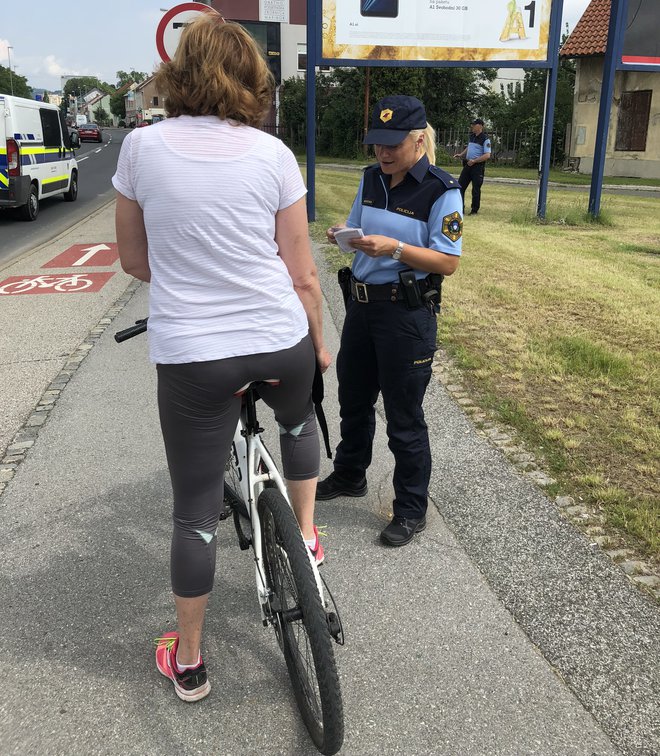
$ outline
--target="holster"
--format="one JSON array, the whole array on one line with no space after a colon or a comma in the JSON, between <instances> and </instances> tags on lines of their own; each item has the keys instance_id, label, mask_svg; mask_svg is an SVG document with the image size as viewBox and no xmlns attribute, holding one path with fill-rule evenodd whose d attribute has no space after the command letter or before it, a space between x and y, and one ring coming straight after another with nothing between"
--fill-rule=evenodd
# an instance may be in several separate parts
<instances>
[{"instance_id":1,"label":"holster","mask_svg":"<svg viewBox=\"0 0 660 756\"><path fill-rule=\"evenodd\" d=\"M431 273L427 278L431 286L423 295L423 299L435 310L436 314L439 314L441 309L442 287L442 283L444 279L444 275L441 274Z\"/></svg>"},{"instance_id":2,"label":"holster","mask_svg":"<svg viewBox=\"0 0 660 756\"><path fill-rule=\"evenodd\" d=\"M350 283L352 274L350 267L344 267L339 269L337 274L339 286L342 292L345 306L346 308L351 295L351 288Z\"/></svg>"}]
</instances>

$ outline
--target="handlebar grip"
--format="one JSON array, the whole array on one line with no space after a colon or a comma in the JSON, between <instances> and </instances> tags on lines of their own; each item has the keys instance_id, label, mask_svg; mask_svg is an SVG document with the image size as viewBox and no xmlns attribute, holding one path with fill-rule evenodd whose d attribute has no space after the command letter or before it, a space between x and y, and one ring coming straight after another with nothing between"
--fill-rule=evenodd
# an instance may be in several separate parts
<instances>
[{"instance_id":1,"label":"handlebar grip","mask_svg":"<svg viewBox=\"0 0 660 756\"><path fill-rule=\"evenodd\" d=\"M137 321L135 325L118 332L114 335L115 342L120 343L134 337L147 331L147 318Z\"/></svg>"}]
</instances>

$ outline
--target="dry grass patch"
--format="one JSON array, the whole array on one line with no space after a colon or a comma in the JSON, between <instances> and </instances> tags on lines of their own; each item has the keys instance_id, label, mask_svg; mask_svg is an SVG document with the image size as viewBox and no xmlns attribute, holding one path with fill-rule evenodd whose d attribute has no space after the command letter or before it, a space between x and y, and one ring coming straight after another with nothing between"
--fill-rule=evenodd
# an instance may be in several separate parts
<instances>
[{"instance_id":1,"label":"dry grass patch","mask_svg":"<svg viewBox=\"0 0 660 756\"><path fill-rule=\"evenodd\" d=\"M660 558L660 290L660 199L607 195L602 202L608 226L586 220L587 194L551 190L548 202L548 217L572 218L577 225L555 222L540 224L524 214L534 204L534 187L485 185L481 214L465 219L463 260L457 273L446 282L439 338L460 366L474 398L517 429L559 483L560 489L602 509L609 525L651 557ZM320 169L317 178L317 222L311 232L318 241L324 239L325 228L347 217L360 175ZM327 247L336 268L346 263L346 257Z\"/></svg>"}]
</instances>

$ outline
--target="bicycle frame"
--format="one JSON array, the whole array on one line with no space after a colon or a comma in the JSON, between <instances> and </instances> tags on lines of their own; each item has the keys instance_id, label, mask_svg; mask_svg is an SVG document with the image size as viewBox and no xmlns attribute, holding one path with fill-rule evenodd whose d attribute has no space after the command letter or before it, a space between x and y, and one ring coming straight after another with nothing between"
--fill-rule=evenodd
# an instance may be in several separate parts
<instances>
[{"instance_id":1,"label":"bicycle frame","mask_svg":"<svg viewBox=\"0 0 660 756\"><path fill-rule=\"evenodd\" d=\"M261 606L262 621L266 620L264 608L270 598L269 589L265 581L265 573L262 550L261 525L257 509L257 500L266 483L273 481L286 500L291 505L284 481L271 455L260 436L263 430L259 425L256 417L255 396L251 387L246 393L244 402L234 435L231 453L235 453L240 475L241 494L248 505L252 532L252 545L254 552L257 589ZM324 607L327 606L323 585L316 563L309 550L307 550L318 590ZM266 467L266 472L260 472L261 462Z\"/></svg>"}]
</instances>

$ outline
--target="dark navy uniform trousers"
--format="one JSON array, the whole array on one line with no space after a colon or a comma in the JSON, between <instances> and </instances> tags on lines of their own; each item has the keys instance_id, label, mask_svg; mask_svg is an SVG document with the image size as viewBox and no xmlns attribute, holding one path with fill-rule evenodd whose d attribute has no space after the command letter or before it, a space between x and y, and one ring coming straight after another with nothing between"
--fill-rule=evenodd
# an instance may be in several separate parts
<instances>
[{"instance_id":1,"label":"dark navy uniform trousers","mask_svg":"<svg viewBox=\"0 0 660 756\"><path fill-rule=\"evenodd\" d=\"M436 346L436 316L432 306L425 305L410 311L402 301L381 301L362 303L349 298L337 362L341 424L341 441L337 449L334 467L339 475L355 483L363 478L371 462L375 423L375 403L381 391L386 415L389 447L395 458L393 482L395 494L394 515L416 519L425 516L431 468L431 455L428 434L422 404L431 373L432 360Z\"/></svg>"}]
</instances>

